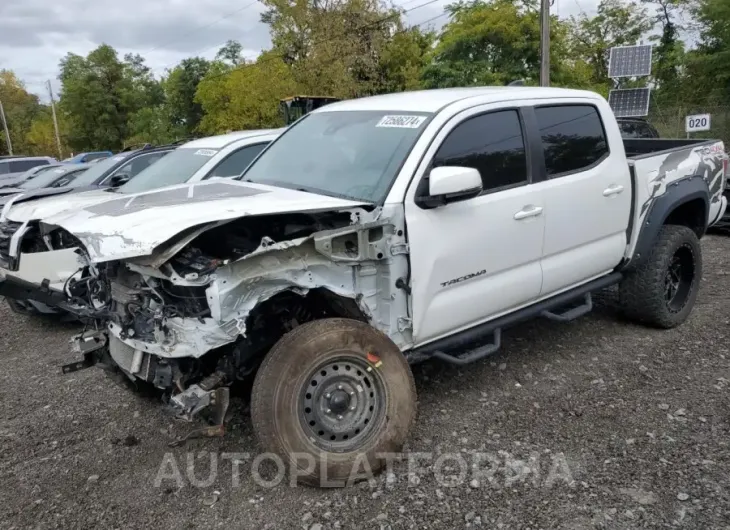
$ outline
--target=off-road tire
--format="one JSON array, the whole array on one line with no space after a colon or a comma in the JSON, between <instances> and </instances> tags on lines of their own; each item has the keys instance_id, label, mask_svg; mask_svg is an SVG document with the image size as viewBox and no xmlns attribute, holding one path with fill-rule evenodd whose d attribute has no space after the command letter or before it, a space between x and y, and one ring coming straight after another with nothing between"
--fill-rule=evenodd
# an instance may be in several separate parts
<instances>
[{"instance_id":1,"label":"off-road tire","mask_svg":"<svg viewBox=\"0 0 730 530\"><path fill-rule=\"evenodd\" d=\"M291 481L295 470L297 482L321 487L342 487L364 478L369 478L383 468L389 456L401 450L416 416L417 401L414 379L408 363L399 349L387 336L365 323L349 319L333 318L306 323L286 334L275 344L264 359L257 373L252 390L251 411L253 427L264 450L277 454L289 471ZM310 387L312 377L318 377L320 367L333 365L326 363L340 363L343 355L355 363L341 362L340 369L355 370L355 365L367 367L362 372L382 389L376 410L381 410L380 420L372 422L368 429L345 443L360 445L342 450L322 449L323 442L305 431L308 419L300 407L305 395L314 401L316 387ZM325 385L324 381L319 387L322 392ZM360 400L360 394L351 399Z\"/></svg>"},{"instance_id":2,"label":"off-road tire","mask_svg":"<svg viewBox=\"0 0 730 530\"><path fill-rule=\"evenodd\" d=\"M634 270L627 274L619 286L619 302L625 316L635 321L665 329L676 327L687 319L696 301L702 275L702 258L700 242L694 231L687 227L676 225L663 225L649 256ZM679 249L687 249L691 254L693 262L693 276L686 299L681 309L671 310L665 296L665 277L673 258Z\"/></svg>"}]
</instances>

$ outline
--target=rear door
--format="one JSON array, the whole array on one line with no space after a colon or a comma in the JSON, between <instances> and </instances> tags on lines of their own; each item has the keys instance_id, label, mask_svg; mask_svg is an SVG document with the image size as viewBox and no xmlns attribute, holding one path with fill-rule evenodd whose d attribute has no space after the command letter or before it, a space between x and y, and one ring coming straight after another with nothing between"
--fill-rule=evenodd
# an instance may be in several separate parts
<instances>
[{"instance_id":1,"label":"rear door","mask_svg":"<svg viewBox=\"0 0 730 530\"><path fill-rule=\"evenodd\" d=\"M545 236L542 262L543 282L541 297L548 296L611 271L621 262L627 244L626 233L630 215L632 197L631 178L618 128L615 126L607 131L595 102L537 105L534 110L544 154L547 181L544 186L545 214Z\"/></svg>"}]
</instances>

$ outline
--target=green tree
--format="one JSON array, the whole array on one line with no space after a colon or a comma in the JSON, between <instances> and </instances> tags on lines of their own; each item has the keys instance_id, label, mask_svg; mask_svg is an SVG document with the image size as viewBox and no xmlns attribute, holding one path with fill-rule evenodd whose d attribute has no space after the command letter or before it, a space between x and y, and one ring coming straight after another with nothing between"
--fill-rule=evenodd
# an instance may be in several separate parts
<instances>
[{"instance_id":1,"label":"green tree","mask_svg":"<svg viewBox=\"0 0 730 530\"><path fill-rule=\"evenodd\" d=\"M423 84L429 88L459 86L490 85L503 85L515 80L522 80L528 84L537 84L539 80L540 56L540 45L539 14L537 2L533 0L495 0L485 1L478 0L470 2L458 2L447 7L452 18L439 36L430 62L423 70ZM557 84L577 86L588 86L589 82L586 61L569 58L568 41L569 27L554 16L551 21L551 81Z\"/></svg>"},{"instance_id":2,"label":"green tree","mask_svg":"<svg viewBox=\"0 0 730 530\"><path fill-rule=\"evenodd\" d=\"M171 126L185 136L190 136L196 131L203 117L203 107L195 101L195 95L199 84L210 69L210 62L200 57L186 58L173 69L169 73L163 84L166 100L166 107L169 114L169 119Z\"/></svg>"},{"instance_id":3,"label":"green tree","mask_svg":"<svg viewBox=\"0 0 730 530\"><path fill-rule=\"evenodd\" d=\"M289 68L278 55L272 52L265 52L255 62L229 72L220 73L212 72L199 83L195 101L203 107L204 115L199 127L201 131L210 134L219 134L235 130L244 130L283 126L279 111L279 100L296 93L296 84Z\"/></svg>"},{"instance_id":4,"label":"green tree","mask_svg":"<svg viewBox=\"0 0 730 530\"><path fill-rule=\"evenodd\" d=\"M32 155L49 155L58 158L59 156L52 114L50 106L42 106L32 121L25 138L25 142L28 147L27 154ZM61 147L64 156L69 156L71 151L65 140L67 133L67 125L63 115L58 115L59 135L61 139Z\"/></svg>"},{"instance_id":5,"label":"green tree","mask_svg":"<svg viewBox=\"0 0 730 530\"><path fill-rule=\"evenodd\" d=\"M610 81L608 77L608 67L609 51L611 47L637 44L643 35L652 28L652 23L649 18L646 9L637 4L624 0L601 0L598 7L596 16L590 17L584 13L580 16L571 20L572 30L572 45L570 53L572 57L582 57L591 66L591 80L594 85L608 85Z\"/></svg>"},{"instance_id":6,"label":"green tree","mask_svg":"<svg viewBox=\"0 0 730 530\"><path fill-rule=\"evenodd\" d=\"M384 80L382 73L398 71L402 81L395 86L403 86L405 82L403 76L412 64L420 61L419 57L403 60L402 49L398 52L390 47L394 35L403 31L402 11L389 6L378 0L261 0L268 9L262 16L262 21L269 25L273 47L272 51L280 55L285 64L291 67L292 74L301 91L316 95L326 95L346 98L379 93L393 85L390 79ZM389 65L395 69L388 71Z\"/></svg>"},{"instance_id":7,"label":"green tree","mask_svg":"<svg viewBox=\"0 0 730 530\"><path fill-rule=\"evenodd\" d=\"M103 44L84 57L70 53L60 62L62 88L60 106L68 120L69 132L68 141L70 146L77 151L91 149L117 149L123 146L125 140L130 134L129 124L135 113L143 109L160 105L164 97L163 91L139 55L128 55L120 62L116 51L110 46Z\"/></svg>"},{"instance_id":8,"label":"green tree","mask_svg":"<svg viewBox=\"0 0 730 530\"><path fill-rule=\"evenodd\" d=\"M709 99L714 99L726 106L730 95L730 4L727 0L698 0L694 7L693 12L699 22L701 41L697 51L688 58L688 73L687 78L691 80L693 88Z\"/></svg>"},{"instance_id":9,"label":"green tree","mask_svg":"<svg viewBox=\"0 0 730 530\"><path fill-rule=\"evenodd\" d=\"M0 99L3 104L14 154L28 154L30 146L26 142L26 136L30 128L32 121L42 108L37 96L29 93L13 71L7 70L0 70ZM8 154L8 146L3 128L0 123L0 154Z\"/></svg>"},{"instance_id":10,"label":"green tree","mask_svg":"<svg viewBox=\"0 0 730 530\"><path fill-rule=\"evenodd\" d=\"M215 60L225 63L231 66L237 66L245 62L242 55L243 47L238 41L232 40L228 40L225 45L220 48L215 56Z\"/></svg>"}]
</instances>

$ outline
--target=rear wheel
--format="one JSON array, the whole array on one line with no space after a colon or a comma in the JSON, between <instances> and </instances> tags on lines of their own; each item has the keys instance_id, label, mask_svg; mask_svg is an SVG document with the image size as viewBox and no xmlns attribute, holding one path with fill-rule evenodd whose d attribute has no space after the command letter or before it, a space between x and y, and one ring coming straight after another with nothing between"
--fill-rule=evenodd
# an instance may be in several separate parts
<instances>
[{"instance_id":1,"label":"rear wheel","mask_svg":"<svg viewBox=\"0 0 730 530\"><path fill-rule=\"evenodd\" d=\"M702 271L702 260L700 243L694 231L687 227L675 225L666 225L661 228L656 244L647 259L634 271L628 274L620 284L619 295L623 311L630 318L662 328L672 328L682 323L688 318L697 298Z\"/></svg>"},{"instance_id":2,"label":"rear wheel","mask_svg":"<svg viewBox=\"0 0 730 530\"><path fill-rule=\"evenodd\" d=\"M264 448L278 454L302 483L323 486L343 486L361 478L369 478L383 467L390 453L400 451L416 415L416 391L409 365L396 345L385 335L364 323L346 319L326 319L304 324L281 338L264 359L254 382L251 410L254 428Z\"/></svg>"}]
</instances>

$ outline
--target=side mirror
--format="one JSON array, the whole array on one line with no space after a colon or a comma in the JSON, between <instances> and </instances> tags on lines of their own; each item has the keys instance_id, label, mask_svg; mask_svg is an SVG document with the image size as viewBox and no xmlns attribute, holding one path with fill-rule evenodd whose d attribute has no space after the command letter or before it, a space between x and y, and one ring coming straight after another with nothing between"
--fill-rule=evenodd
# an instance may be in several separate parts
<instances>
[{"instance_id":1,"label":"side mirror","mask_svg":"<svg viewBox=\"0 0 730 530\"><path fill-rule=\"evenodd\" d=\"M123 174L118 174L113 176L110 181L110 186L113 187L118 187L124 184L130 180L130 176L128 174L122 173Z\"/></svg>"},{"instance_id":2,"label":"side mirror","mask_svg":"<svg viewBox=\"0 0 730 530\"><path fill-rule=\"evenodd\" d=\"M416 204L423 208L433 208L453 202L461 201L477 197L482 191L482 180L480 172L474 168L454 166L444 166L432 169L426 181L428 185L428 192L423 191L416 197Z\"/></svg>"}]
</instances>

